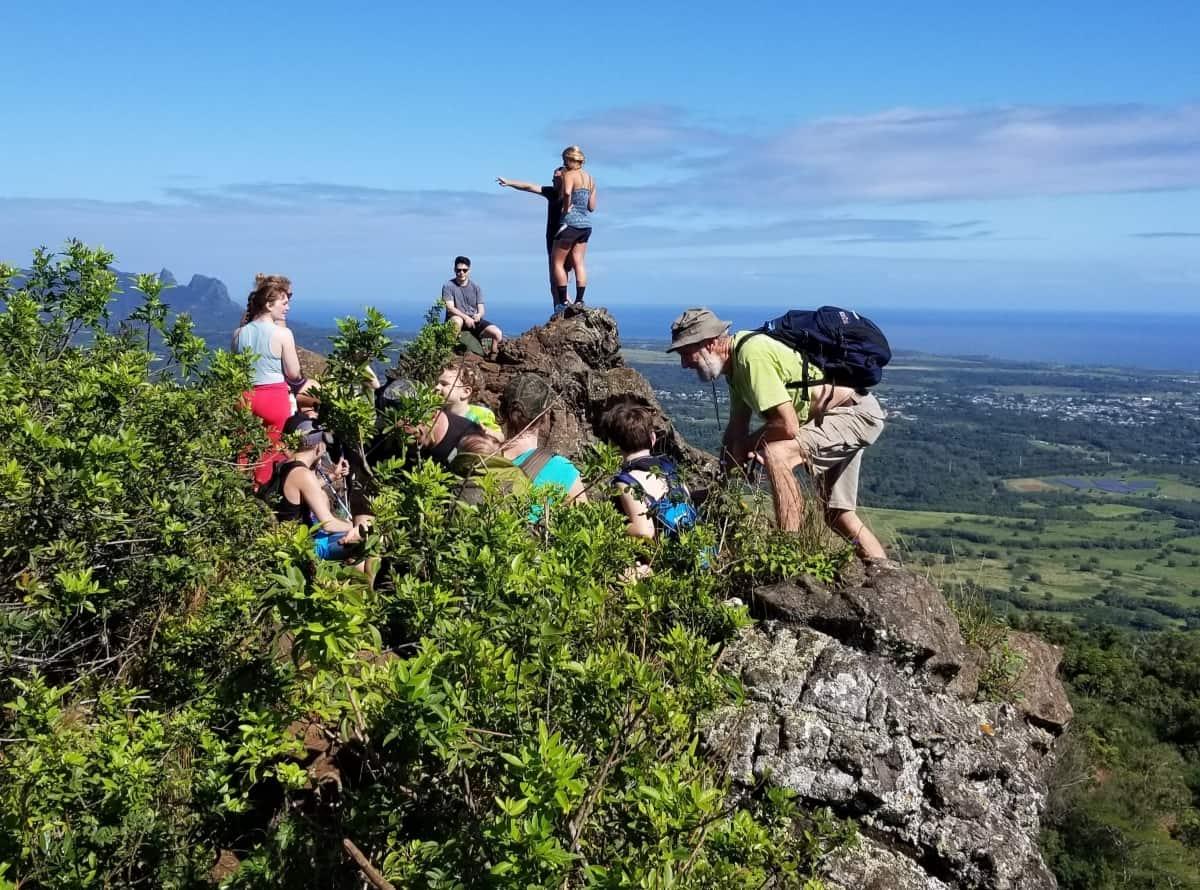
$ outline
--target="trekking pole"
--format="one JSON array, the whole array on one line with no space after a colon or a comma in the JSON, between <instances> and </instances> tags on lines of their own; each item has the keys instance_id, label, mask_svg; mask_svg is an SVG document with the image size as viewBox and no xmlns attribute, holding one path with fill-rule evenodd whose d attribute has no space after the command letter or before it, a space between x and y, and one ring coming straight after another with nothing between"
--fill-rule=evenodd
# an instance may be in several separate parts
<instances>
[{"instance_id":1,"label":"trekking pole","mask_svg":"<svg viewBox=\"0 0 1200 890\"><path fill-rule=\"evenodd\" d=\"M335 506L341 510L344 514L343 518L350 519L352 514L346 501L343 500L330 478L322 468L318 465L317 472L328 494L333 501Z\"/></svg>"},{"instance_id":2,"label":"trekking pole","mask_svg":"<svg viewBox=\"0 0 1200 890\"><path fill-rule=\"evenodd\" d=\"M712 394L715 416L716 414L717 425L719 429L721 426L721 422L717 392L715 379L711 381L712 390Z\"/></svg>"}]
</instances>

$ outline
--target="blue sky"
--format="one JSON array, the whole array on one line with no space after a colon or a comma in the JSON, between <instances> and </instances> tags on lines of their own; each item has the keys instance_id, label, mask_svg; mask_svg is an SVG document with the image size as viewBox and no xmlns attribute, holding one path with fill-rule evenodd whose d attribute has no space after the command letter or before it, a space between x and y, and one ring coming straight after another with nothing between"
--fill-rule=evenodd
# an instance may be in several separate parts
<instances>
[{"instance_id":1,"label":"blue sky","mask_svg":"<svg viewBox=\"0 0 1200 890\"><path fill-rule=\"evenodd\" d=\"M545 180L566 144L581 143L599 187L590 297L617 305L852 302L871 307L1200 310L1200 3L934 4L783 3L530 5L463 2L454 5L312 4L48 3L7 5L0 58L0 258L21 264L37 244L55 245L72 235L116 250L121 269L216 274L238 299L258 270L291 274L309 317L375 303L398 317L432 301L458 252L470 254L492 305L546 301L541 199L497 188L495 176Z\"/></svg>"}]
</instances>

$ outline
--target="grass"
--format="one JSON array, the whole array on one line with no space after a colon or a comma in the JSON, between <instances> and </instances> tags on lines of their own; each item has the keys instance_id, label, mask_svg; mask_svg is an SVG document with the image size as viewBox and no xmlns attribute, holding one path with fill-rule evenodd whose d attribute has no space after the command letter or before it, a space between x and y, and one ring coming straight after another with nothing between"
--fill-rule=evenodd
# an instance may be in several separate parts
<instances>
[{"instance_id":1,"label":"grass","mask_svg":"<svg viewBox=\"0 0 1200 890\"><path fill-rule=\"evenodd\" d=\"M1117 504L1080 504L1078 518L1035 520L948 512L863 509L868 522L888 547L908 563L926 566L934 581L949 589L971 583L990 590L1013 591L1054 603L1087 601L1108 589L1147 601L1200 609L1200 573L1200 535L1182 537L1173 518L1155 512ZM945 555L926 549L931 541L919 533L929 530L939 531L951 552ZM959 538L956 534L987 536L988 540L981 543Z\"/></svg>"},{"instance_id":2,"label":"grass","mask_svg":"<svg viewBox=\"0 0 1200 890\"><path fill-rule=\"evenodd\" d=\"M1101 518L1112 518L1136 516L1147 512L1141 508L1117 504L1096 503L1084 505L1083 509L1091 515Z\"/></svg>"},{"instance_id":3,"label":"grass","mask_svg":"<svg viewBox=\"0 0 1200 890\"><path fill-rule=\"evenodd\" d=\"M1178 477L1167 475L1149 476L1115 472L1083 474L1064 473L1059 476L1044 478L1020 477L1001 480L1008 490L1020 492L1057 491L1069 492L1097 498L1139 497L1144 498L1160 497L1179 500L1200 501L1200 487L1181 481ZM1128 494L1118 494L1095 489L1078 490L1053 481L1059 477L1084 480L1114 479L1126 482L1155 482L1157 487Z\"/></svg>"},{"instance_id":4,"label":"grass","mask_svg":"<svg viewBox=\"0 0 1200 890\"><path fill-rule=\"evenodd\" d=\"M1018 478L1014 479L1003 480L1005 487L1012 491L1023 492L1033 492L1052 491L1056 490L1061 486L1056 486L1041 479L1033 478Z\"/></svg>"}]
</instances>

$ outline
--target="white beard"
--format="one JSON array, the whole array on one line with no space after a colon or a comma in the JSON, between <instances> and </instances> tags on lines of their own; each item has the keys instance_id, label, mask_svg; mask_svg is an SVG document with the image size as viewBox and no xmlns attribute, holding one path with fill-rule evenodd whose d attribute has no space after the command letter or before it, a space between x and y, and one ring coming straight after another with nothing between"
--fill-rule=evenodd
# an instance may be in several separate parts
<instances>
[{"instance_id":1,"label":"white beard","mask_svg":"<svg viewBox=\"0 0 1200 890\"><path fill-rule=\"evenodd\" d=\"M715 380L723 371L723 361L707 349L696 353L695 360L697 364L696 373L701 382L709 382Z\"/></svg>"}]
</instances>

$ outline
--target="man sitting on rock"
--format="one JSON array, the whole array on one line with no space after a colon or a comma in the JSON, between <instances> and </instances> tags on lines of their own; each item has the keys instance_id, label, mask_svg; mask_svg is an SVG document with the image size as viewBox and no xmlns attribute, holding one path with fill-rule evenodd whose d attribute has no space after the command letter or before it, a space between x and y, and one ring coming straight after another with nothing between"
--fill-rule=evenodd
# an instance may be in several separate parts
<instances>
[{"instance_id":1,"label":"man sitting on rock","mask_svg":"<svg viewBox=\"0 0 1200 890\"><path fill-rule=\"evenodd\" d=\"M486 338L491 338L490 357L495 357L503 335L499 327L484 317L485 307L483 293L480 287L470 279L470 258L461 255L455 258L453 278L443 285L441 295L446 311L446 321L453 325L456 334L468 329L481 343Z\"/></svg>"},{"instance_id":2,"label":"man sitting on rock","mask_svg":"<svg viewBox=\"0 0 1200 890\"><path fill-rule=\"evenodd\" d=\"M693 369L704 383L725 375L730 389L730 415L722 441L722 465L741 466L756 459L764 464L772 489L776 518L781 530L798 531L801 527L803 499L794 473L801 464L816 478L825 504L825 521L835 531L852 542L860 558L866 560L887 558L881 543L856 513L858 484L863 449L875 441L884 427L885 412L873 395L822 381L822 372L790 347L768 336L751 336L748 330L729 335L729 325L704 308L686 309L672 324L672 340L667 352L678 352L682 368ZM763 417L764 425L751 432L749 423L754 412Z\"/></svg>"}]
</instances>

